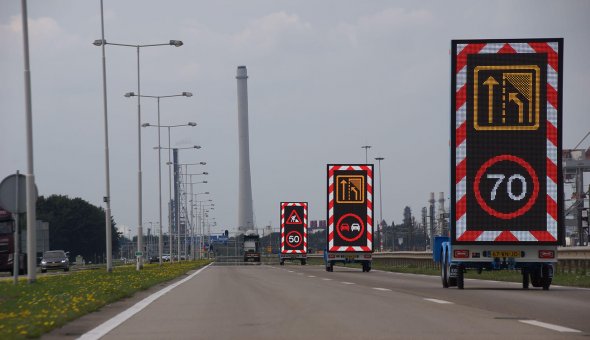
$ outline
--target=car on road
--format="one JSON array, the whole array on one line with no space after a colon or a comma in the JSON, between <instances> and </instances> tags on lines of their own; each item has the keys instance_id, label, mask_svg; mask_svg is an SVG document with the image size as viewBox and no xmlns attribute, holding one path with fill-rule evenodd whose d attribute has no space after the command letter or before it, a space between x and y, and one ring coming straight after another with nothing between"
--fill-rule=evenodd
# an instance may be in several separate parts
<instances>
[{"instance_id":1,"label":"car on road","mask_svg":"<svg viewBox=\"0 0 590 340\"><path fill-rule=\"evenodd\" d=\"M156 255L154 255L149 257L149 262L150 264L155 263L159 263L159 257Z\"/></svg>"},{"instance_id":2,"label":"car on road","mask_svg":"<svg viewBox=\"0 0 590 340\"><path fill-rule=\"evenodd\" d=\"M170 254L163 254L162 257L163 262L170 262L171 258Z\"/></svg>"},{"instance_id":3,"label":"car on road","mask_svg":"<svg viewBox=\"0 0 590 340\"><path fill-rule=\"evenodd\" d=\"M50 251L46 251L43 255L41 262L41 272L44 273L48 271L46 270L53 269L57 269L67 271L69 271L69 267L70 263L69 264L68 254L63 250L52 250Z\"/></svg>"}]
</instances>

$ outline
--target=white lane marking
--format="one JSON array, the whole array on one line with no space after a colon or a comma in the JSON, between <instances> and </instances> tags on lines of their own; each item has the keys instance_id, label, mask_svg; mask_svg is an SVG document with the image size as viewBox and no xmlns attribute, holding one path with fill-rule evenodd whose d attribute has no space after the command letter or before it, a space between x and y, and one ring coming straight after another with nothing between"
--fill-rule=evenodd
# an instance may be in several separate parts
<instances>
[{"instance_id":1,"label":"white lane marking","mask_svg":"<svg viewBox=\"0 0 590 340\"><path fill-rule=\"evenodd\" d=\"M211 263L185 278L164 288L145 298L126 310L122 312L98 326L82 335L77 340L92 340L99 339L131 317L139 312L156 300L173 289L194 277L213 264Z\"/></svg>"},{"instance_id":2,"label":"white lane marking","mask_svg":"<svg viewBox=\"0 0 590 340\"><path fill-rule=\"evenodd\" d=\"M382 291L391 291L391 289L384 288L374 287L371 289Z\"/></svg>"},{"instance_id":3,"label":"white lane marking","mask_svg":"<svg viewBox=\"0 0 590 340\"><path fill-rule=\"evenodd\" d=\"M426 298L424 298L424 300L440 304L453 304L453 303L448 301L436 299Z\"/></svg>"},{"instance_id":4,"label":"white lane marking","mask_svg":"<svg viewBox=\"0 0 590 340\"><path fill-rule=\"evenodd\" d=\"M340 282L343 284L349 285L353 285L356 283L348 282Z\"/></svg>"},{"instance_id":5,"label":"white lane marking","mask_svg":"<svg viewBox=\"0 0 590 340\"><path fill-rule=\"evenodd\" d=\"M307 276L310 278L314 278L317 276L309 275Z\"/></svg>"},{"instance_id":6,"label":"white lane marking","mask_svg":"<svg viewBox=\"0 0 590 340\"><path fill-rule=\"evenodd\" d=\"M289 273L293 273L293 271L289 270L288 271Z\"/></svg>"},{"instance_id":7,"label":"white lane marking","mask_svg":"<svg viewBox=\"0 0 590 340\"><path fill-rule=\"evenodd\" d=\"M559 332L581 333L581 331L579 330L574 329L561 326L542 322L534 320L518 320L519 322L545 328Z\"/></svg>"},{"instance_id":8,"label":"white lane marking","mask_svg":"<svg viewBox=\"0 0 590 340\"><path fill-rule=\"evenodd\" d=\"M322 280L326 281L330 281L333 279L327 278L322 278Z\"/></svg>"}]
</instances>

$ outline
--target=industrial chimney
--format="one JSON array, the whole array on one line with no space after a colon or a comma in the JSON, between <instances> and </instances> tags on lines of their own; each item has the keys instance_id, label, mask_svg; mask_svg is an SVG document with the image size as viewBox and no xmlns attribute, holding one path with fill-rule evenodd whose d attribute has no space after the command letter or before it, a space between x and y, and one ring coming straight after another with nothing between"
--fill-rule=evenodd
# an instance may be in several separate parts
<instances>
[{"instance_id":1,"label":"industrial chimney","mask_svg":"<svg viewBox=\"0 0 590 340\"><path fill-rule=\"evenodd\" d=\"M251 180L249 154L248 109L247 78L247 73L246 66L238 66L236 75L237 83L238 113L238 131L239 153L239 165L238 220L238 230L244 232L254 229L253 214Z\"/></svg>"}]
</instances>

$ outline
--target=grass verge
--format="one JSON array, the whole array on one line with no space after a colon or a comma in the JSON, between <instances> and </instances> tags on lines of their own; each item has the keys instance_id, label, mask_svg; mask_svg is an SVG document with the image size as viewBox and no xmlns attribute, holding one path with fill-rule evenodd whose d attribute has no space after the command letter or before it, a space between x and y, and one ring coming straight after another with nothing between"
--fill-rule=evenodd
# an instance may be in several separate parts
<instances>
[{"instance_id":1,"label":"grass verge","mask_svg":"<svg viewBox=\"0 0 590 340\"><path fill-rule=\"evenodd\" d=\"M136 270L134 265L115 267L112 273L100 270L73 272L67 275L40 276L35 284L27 284L25 280L21 280L18 285L13 285L12 281L0 282L0 339L11 339L34 338L61 326L74 319L97 310L105 305L133 295L137 291L144 290L152 286L175 278L189 271L202 267L211 261L206 260L172 263L166 263L160 268L158 264L146 264L141 272Z\"/></svg>"}]
</instances>

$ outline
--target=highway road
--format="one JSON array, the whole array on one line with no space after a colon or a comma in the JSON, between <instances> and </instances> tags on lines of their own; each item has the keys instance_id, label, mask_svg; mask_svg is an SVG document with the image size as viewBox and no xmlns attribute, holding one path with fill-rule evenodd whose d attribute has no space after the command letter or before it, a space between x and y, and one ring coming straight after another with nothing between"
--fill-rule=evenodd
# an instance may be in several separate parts
<instances>
[{"instance_id":1,"label":"highway road","mask_svg":"<svg viewBox=\"0 0 590 340\"><path fill-rule=\"evenodd\" d=\"M104 335L103 339L157 339L168 338L191 339L335 339L438 339L442 338L463 339L566 339L590 335L590 290L553 286L548 292L539 289L521 290L520 284L474 280L467 280L464 290L442 288L438 277L373 271L363 274L360 269L336 267L332 273L326 272L322 266L277 265L247 266L218 266L212 265L176 284L173 288L134 314L130 313L111 319L109 328L104 324L91 333L87 333L87 339Z\"/></svg>"}]
</instances>

